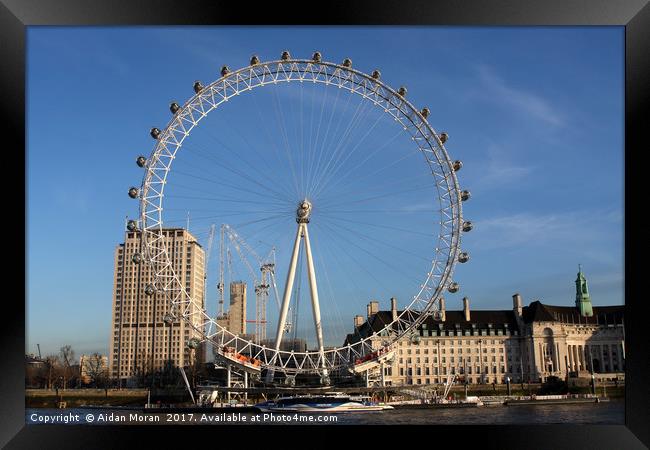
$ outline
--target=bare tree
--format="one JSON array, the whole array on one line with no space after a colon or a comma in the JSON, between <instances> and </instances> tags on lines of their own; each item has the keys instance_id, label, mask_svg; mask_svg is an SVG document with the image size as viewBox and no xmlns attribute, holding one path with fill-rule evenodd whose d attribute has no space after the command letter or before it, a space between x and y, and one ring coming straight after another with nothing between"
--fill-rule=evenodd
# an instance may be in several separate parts
<instances>
[{"instance_id":1,"label":"bare tree","mask_svg":"<svg viewBox=\"0 0 650 450\"><path fill-rule=\"evenodd\" d=\"M102 356L98 353L94 353L90 355L85 363L85 367L82 368L90 379L90 383L94 384L99 387L105 383L107 376L107 368L105 364Z\"/></svg>"},{"instance_id":2,"label":"bare tree","mask_svg":"<svg viewBox=\"0 0 650 450\"><path fill-rule=\"evenodd\" d=\"M47 389L52 389L52 383L53 377L56 378L58 372L60 367L60 361L58 355L47 355L45 359L47 374Z\"/></svg>"},{"instance_id":3,"label":"bare tree","mask_svg":"<svg viewBox=\"0 0 650 450\"><path fill-rule=\"evenodd\" d=\"M67 385L67 377L68 371L71 367L72 363L74 360L74 352L70 345L66 345L60 348L60 358L63 365L63 389L65 389Z\"/></svg>"}]
</instances>

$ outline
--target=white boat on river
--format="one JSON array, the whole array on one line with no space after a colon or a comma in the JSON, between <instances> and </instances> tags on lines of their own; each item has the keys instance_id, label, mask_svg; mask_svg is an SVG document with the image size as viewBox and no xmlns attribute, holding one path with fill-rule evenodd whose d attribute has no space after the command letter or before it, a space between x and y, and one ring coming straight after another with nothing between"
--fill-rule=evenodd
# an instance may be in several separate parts
<instances>
[{"instance_id":1,"label":"white boat on river","mask_svg":"<svg viewBox=\"0 0 650 450\"><path fill-rule=\"evenodd\" d=\"M261 412L274 412L278 413L285 412L326 413L357 412L380 411L394 408L392 406L371 402L368 397L355 397L340 393L329 393L327 394L284 397L255 405Z\"/></svg>"}]
</instances>

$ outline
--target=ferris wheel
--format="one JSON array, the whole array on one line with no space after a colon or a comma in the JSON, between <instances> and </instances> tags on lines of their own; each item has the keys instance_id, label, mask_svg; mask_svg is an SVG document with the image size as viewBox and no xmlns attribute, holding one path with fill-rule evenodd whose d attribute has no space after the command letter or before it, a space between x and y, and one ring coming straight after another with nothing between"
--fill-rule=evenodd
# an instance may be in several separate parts
<instances>
[{"instance_id":1,"label":"ferris wheel","mask_svg":"<svg viewBox=\"0 0 650 450\"><path fill-rule=\"evenodd\" d=\"M295 59L285 50L279 60L264 62L254 55L247 66L234 71L223 65L220 78L208 84L194 82L194 95L183 104L170 103L171 119L164 128L152 128L150 134L156 144L149 157L139 156L136 163L145 170L141 186L129 188L129 197L139 200L139 220L128 223L142 232L142 262L149 264L155 281L145 289L146 294L163 293L170 305L171 316L182 319L225 357L245 355L246 363L255 369L288 374L317 373L326 381L332 371L349 367L359 358L377 352L376 337L381 335L382 349L411 333L431 315L438 319L440 300L447 292L456 293L461 287L453 279L455 264L469 261L469 254L461 249L461 233L472 230L472 223L463 219L461 203L469 199L470 192L460 189L456 173L463 163L450 159L444 145L449 135L434 130L428 121L433 112L427 107L419 109L409 103L405 86L395 90L383 82L379 70L365 73L353 68L350 58L340 64L324 61L318 51L309 59ZM268 236L268 224L261 228L260 223L272 223L285 245L276 248L285 250L286 280L274 319L273 341L265 343L229 329L190 295L182 269L173 264L171 252L166 245L163 229L179 219L172 212L183 210L183 201L195 202L195 210L210 210L217 216L245 216L260 236ZM329 307L321 302L322 286L328 284L330 298L353 296L354 292L332 288L346 283L332 281L336 269L346 272L351 284L364 282L377 285L399 281L396 274L414 275L407 265L414 261L422 268L413 292L397 313L360 338L327 346L322 333ZM311 349L285 350L281 343L287 339L288 310L295 299L303 267L310 300L312 329L315 340ZM217 123L216 145L202 146L190 144L190 138L211 112L230 110L243 115L242 124L256 114L261 122L242 133L242 146L225 154L228 147L224 141L237 121L225 115ZM198 194L210 184L218 184L221 196L203 197ZM182 166L185 149L198 155L195 166ZM426 215L401 219L418 210L413 203L421 199ZM249 142L268 125L277 136L266 135L257 142ZM348 255L351 267L368 276L357 277L340 261ZM210 159L222 173L207 175L205 166ZM268 110L275 108L278 126L272 127ZM248 109L235 106L245 98L253 99ZM420 241L399 238L411 231L417 234ZM263 212L247 209L247 204L263 205ZM384 275L378 275L373 266L386 267ZM298 85L295 91L282 90L284 85ZM271 165L273 149L280 165ZM384 134L389 129L398 131L388 139ZM410 197L415 190L424 192L420 198ZM228 182L228 176L237 176L240 182ZM366 147L362 146L375 136L377 141ZM168 192L173 186L178 186L175 196ZM274 90L272 96L260 94L266 90ZM286 171L273 179L273 172ZM177 180L195 180L188 185ZM256 154L250 149L265 148Z\"/></svg>"}]
</instances>

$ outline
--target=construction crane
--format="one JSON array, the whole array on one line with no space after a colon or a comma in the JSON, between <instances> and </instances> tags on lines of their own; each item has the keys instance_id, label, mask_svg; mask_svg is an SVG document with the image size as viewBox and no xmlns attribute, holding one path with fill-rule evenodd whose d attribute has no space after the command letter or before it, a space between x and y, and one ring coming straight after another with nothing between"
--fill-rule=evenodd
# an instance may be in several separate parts
<instances>
[{"instance_id":1,"label":"construction crane","mask_svg":"<svg viewBox=\"0 0 650 450\"><path fill-rule=\"evenodd\" d=\"M225 231L223 223L220 230L220 275L219 282L217 285L217 289L219 293L219 297L218 306L219 313L218 318L222 318L224 315L224 233Z\"/></svg>"},{"instance_id":2,"label":"construction crane","mask_svg":"<svg viewBox=\"0 0 650 450\"><path fill-rule=\"evenodd\" d=\"M273 248L267 258L261 258L234 229L225 223L222 227L222 233L227 234L230 242L237 252L240 259L249 272L253 280L256 297L256 315L255 320L249 320L248 323L255 323L255 339L258 344L262 341L266 339L266 326L267 322L266 317L267 301L271 286L279 309L279 298L275 276L275 249ZM258 266L261 273L261 277L259 277L248 258L252 258Z\"/></svg>"},{"instance_id":3,"label":"construction crane","mask_svg":"<svg viewBox=\"0 0 650 450\"><path fill-rule=\"evenodd\" d=\"M216 230L216 224L211 224L210 228L206 253L204 269L204 289L203 294L204 292L203 304L205 309L206 302L205 302L207 287L207 281L209 262L213 244L214 239Z\"/></svg>"}]
</instances>

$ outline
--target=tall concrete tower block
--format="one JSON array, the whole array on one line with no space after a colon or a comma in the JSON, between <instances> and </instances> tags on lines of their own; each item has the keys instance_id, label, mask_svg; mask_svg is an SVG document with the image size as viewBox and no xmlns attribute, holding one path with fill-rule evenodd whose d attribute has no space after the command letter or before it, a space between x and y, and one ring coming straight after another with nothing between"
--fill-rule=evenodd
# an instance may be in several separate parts
<instances>
[{"instance_id":1,"label":"tall concrete tower block","mask_svg":"<svg viewBox=\"0 0 650 450\"><path fill-rule=\"evenodd\" d=\"M247 286L245 282L240 281L230 283L230 304L228 313L229 325L229 331L235 334L240 335L246 334L246 298Z\"/></svg>"}]
</instances>

